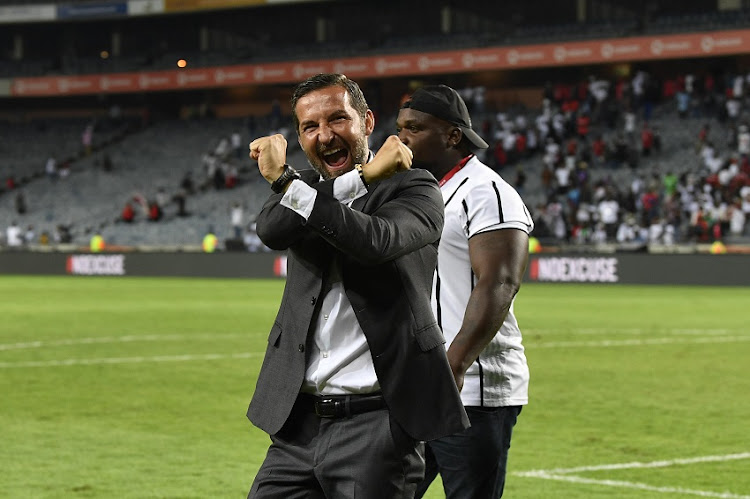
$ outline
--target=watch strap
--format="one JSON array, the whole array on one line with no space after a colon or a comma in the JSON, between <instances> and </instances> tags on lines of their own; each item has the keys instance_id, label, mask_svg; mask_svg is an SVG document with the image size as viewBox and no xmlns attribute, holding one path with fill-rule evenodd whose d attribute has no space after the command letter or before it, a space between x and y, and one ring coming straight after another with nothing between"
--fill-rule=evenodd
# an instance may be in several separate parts
<instances>
[{"instance_id":1,"label":"watch strap","mask_svg":"<svg viewBox=\"0 0 750 499\"><path fill-rule=\"evenodd\" d=\"M301 178L298 172L294 168L287 164L285 164L284 169L281 175L271 184L271 188L273 192L278 194L283 192L291 181Z\"/></svg>"}]
</instances>

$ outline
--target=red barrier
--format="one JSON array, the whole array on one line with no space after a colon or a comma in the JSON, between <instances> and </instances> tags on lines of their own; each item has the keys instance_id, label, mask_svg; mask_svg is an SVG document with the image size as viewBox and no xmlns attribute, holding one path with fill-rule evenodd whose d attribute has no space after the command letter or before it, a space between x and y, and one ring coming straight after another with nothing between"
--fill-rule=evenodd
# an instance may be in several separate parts
<instances>
[{"instance_id":1,"label":"red barrier","mask_svg":"<svg viewBox=\"0 0 750 499\"><path fill-rule=\"evenodd\" d=\"M720 56L750 52L750 30L726 31L576 42L488 48L425 53L262 64L150 72L28 78L16 78L12 80L11 95L19 97L154 91L281 83L294 83L321 72L344 73L355 79L362 78L469 72L489 70L586 64L611 62Z\"/></svg>"}]
</instances>

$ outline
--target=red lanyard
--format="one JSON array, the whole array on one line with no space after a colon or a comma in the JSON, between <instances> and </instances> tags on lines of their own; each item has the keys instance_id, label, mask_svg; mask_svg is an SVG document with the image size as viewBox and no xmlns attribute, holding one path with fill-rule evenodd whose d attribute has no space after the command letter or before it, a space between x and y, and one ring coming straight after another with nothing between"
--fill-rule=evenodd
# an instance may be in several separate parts
<instances>
[{"instance_id":1,"label":"red lanyard","mask_svg":"<svg viewBox=\"0 0 750 499\"><path fill-rule=\"evenodd\" d=\"M439 186L442 187L446 183L459 171L464 167L473 156L471 153L470 155L462 159L457 165L444 175L442 179L439 182Z\"/></svg>"}]
</instances>

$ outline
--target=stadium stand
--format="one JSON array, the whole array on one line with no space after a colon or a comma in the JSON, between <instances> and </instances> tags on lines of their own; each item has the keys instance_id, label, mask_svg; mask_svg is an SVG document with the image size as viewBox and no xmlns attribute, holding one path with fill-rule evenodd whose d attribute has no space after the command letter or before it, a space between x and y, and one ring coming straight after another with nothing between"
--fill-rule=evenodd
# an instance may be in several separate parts
<instances>
[{"instance_id":1,"label":"stadium stand","mask_svg":"<svg viewBox=\"0 0 750 499\"><path fill-rule=\"evenodd\" d=\"M269 190L245 154L227 159L227 167L238 169L239 181L237 187L216 189L206 172L204 157L221 139L241 130L243 149L251 139L242 119L208 119L169 119L136 129L125 125L96 132L96 148L89 156L82 153L78 135L85 125L85 120L57 120L39 131L39 126L8 127L5 131L11 139L3 156L18 165L2 174L17 178L17 188L0 193L0 200L11 209L15 191L23 191L29 209L22 217L10 209L1 211L0 224L6 226L20 218L22 226L33 225L37 231L53 234L59 225L69 226L75 243L84 245L92 233L99 230L109 244L132 246L188 246L197 244L210 227L222 240L232 236L229 214L231 203L241 200L250 216L258 212ZM647 123L660 134L661 147L646 156L640 149L640 135L644 125L643 110L639 110L627 142L631 153L618 158L613 143L627 131L621 101L612 128L602 118L592 123L588 136L601 135L608 149L601 161L591 157L591 140L582 141L574 131L575 113L562 114L561 102L549 104L550 121L563 120L561 136L553 135L562 151L550 165L554 170L568 168L571 179L585 169L587 181L563 186L558 179L543 185L545 152L541 149L509 161L510 150L502 163L495 158L495 150L485 152L484 160L495 167L511 183L518 182L517 171L524 171L523 196L539 222L539 235L544 243L591 243L597 217L596 204L605 191L612 193L621 206L618 225L633 217L642 234L633 237L646 244L649 218L663 218L669 215L662 210L647 217L640 197L652 182L662 203L665 198L663 179L669 173L677 174L679 189L695 188L696 196L712 183L712 172L702 159L698 146L701 129L707 124L725 168L734 160L747 162L732 137L737 133L719 111L718 103L708 115L680 117L673 98L660 98ZM684 199L674 221L674 242L697 241L691 225L692 204L704 201L715 222L738 197L750 171L745 165L730 196L717 186L717 194L699 199ZM520 115L543 143L547 139L537 125L544 111L519 108L516 113L490 109L475 115L475 122L484 129L495 147L502 147L505 132L528 133L528 129L503 130L503 122L516 123ZM70 157L70 173L66 178L50 179L42 171L48 151L59 151ZM151 223L137 205L154 199L160 186L171 200L164 208L164 218ZM190 216L180 217L174 199L186 174L192 177L196 192L187 195L186 203ZM575 219L580 202L572 197L574 192L590 205L591 227L581 228ZM117 222L121 208L128 201L135 201L137 216L133 224ZM555 234L554 223L544 218L557 203L561 203L563 232ZM373 146L393 129L393 115L381 120ZM289 160L299 165L306 162L289 135L294 156ZM576 154L567 161L564 152L571 140L577 144ZM106 152L114 165L111 171L104 170L101 159ZM747 223L740 234L732 234L737 241L747 237ZM268 130L268 121L258 120L259 130ZM630 193L637 178L641 191ZM582 229L592 232L584 239L579 235ZM544 235L545 224L551 233Z\"/></svg>"},{"instance_id":2,"label":"stadium stand","mask_svg":"<svg viewBox=\"0 0 750 499\"><path fill-rule=\"evenodd\" d=\"M191 68L276 61L359 56L409 52L566 41L741 28L750 23L750 8L746 5L727 11L716 11L713 5L697 1L661 1L657 7L644 2L622 5L603 0L591 1L585 20L581 20L575 2L526 2L512 5L466 0L459 7L450 2L438 4L424 0L398 5L400 16L394 17L387 8L374 9L362 0L321 1L258 6L211 11L183 12L176 16L143 18L137 22L108 18L97 20L95 32L90 21L73 19L63 23L50 23L34 26L24 41L24 58L4 57L0 61L0 77L62 75L173 69L176 58L189 58ZM109 44L113 30L122 41L119 49L103 60L98 52ZM13 51L15 30L8 29L0 38L0 46L6 54ZM71 30L85 29L94 42L87 44L72 42ZM367 11L369 31L353 32L352 21ZM13 4L46 4L85 5L89 2L14 0ZM285 30L276 29L279 18L285 19ZM333 27L321 34L317 24Z\"/></svg>"},{"instance_id":3,"label":"stadium stand","mask_svg":"<svg viewBox=\"0 0 750 499\"><path fill-rule=\"evenodd\" d=\"M749 224L729 230L731 213L750 211L747 156L738 139L747 118L747 83L741 58L667 65L628 64L627 72L613 65L520 71L506 78L535 91L539 99L513 106L488 99L486 103L474 102L483 77L473 83L471 74L431 77L463 89L472 105L475 123L492 145L483 158L521 190L538 223L537 234L544 244L587 245L618 240L613 226L607 235L597 228L600 201L610 195L618 202L617 227L632 230L636 244L652 242L649 233L651 219L666 220L674 242L703 242L718 238L746 242ZM206 95L185 92L152 99L123 98L123 116L114 120L104 109L112 102L101 96L68 100L70 105L82 105L76 116L34 118L32 109L50 107L48 100L29 101L28 109L0 114L0 176L0 228L17 221L24 228L32 225L36 243L43 232L53 242L66 241L83 246L96 231L111 245L132 246L186 247L198 245L209 228L223 240L231 236L230 205L241 200L251 221L269 192L246 155L212 159L221 140L239 131L243 148L255 136L280 128L265 115L257 115L252 133L243 117L212 117L210 113L187 111L205 105ZM404 6L404 15L394 20L385 9L367 8L367 2L320 2L259 8L242 8L130 20L70 21L8 29L0 37L5 56L0 61L0 77L173 69L177 57L188 57L192 67L487 47L746 27L750 11L744 4L727 12L708 10L705 3L664 1L656 8L592 1L584 22L572 2L560 2L541 13L534 2L519 7L467 0L460 7L447 3L440 8L425 0ZM96 27L85 36L106 40L115 27L125 41L119 53L103 59L73 33L79 26ZM366 91L380 115L397 107L392 95L378 95L379 83ZM206 170L237 171L237 185L216 189ZM394 128L394 115L380 116L373 148ZM172 110L144 119L141 111L155 101L172 102ZM641 149L642 133L647 124L660 143L648 155ZM7 57L17 44L14 33L25 33L28 43L23 57ZM372 30L364 34L348 20L367 11ZM162 218L148 222L148 204L161 196ZM596 80L606 81L608 97L598 104L591 85ZM706 138L698 139L707 124L716 156L707 164ZM121 222L121 210L128 201L136 207L133 223ZM88 125L95 126L89 153L80 140ZM64 176L50 177L44 167L51 156ZM297 165L306 163L291 135L292 159ZM282 34L273 28L278 17L288 18L289 28ZM666 203L664 180L680 194ZM408 76L401 81L400 95L414 88ZM585 114L590 120L583 135L577 120ZM727 102L735 101L739 114L729 117ZM181 185L187 175L194 181L194 193ZM594 138L601 136L602 155L594 153ZM641 90L644 78L652 83L645 95ZM656 201L647 195L649 189L658 191ZM60 46L58 51L45 50L51 44ZM49 42L40 46L37 34ZM189 215L179 213L179 201ZM18 4L59 3L27 1ZM556 81L544 85L553 73Z\"/></svg>"}]
</instances>

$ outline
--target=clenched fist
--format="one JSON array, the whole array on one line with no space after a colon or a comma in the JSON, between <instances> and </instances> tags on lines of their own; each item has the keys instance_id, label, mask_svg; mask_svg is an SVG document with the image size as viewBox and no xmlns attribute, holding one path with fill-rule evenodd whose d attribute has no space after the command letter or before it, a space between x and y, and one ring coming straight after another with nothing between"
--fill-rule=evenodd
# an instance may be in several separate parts
<instances>
[{"instance_id":1,"label":"clenched fist","mask_svg":"<svg viewBox=\"0 0 750 499\"><path fill-rule=\"evenodd\" d=\"M413 153L396 135L392 135L387 138L382 146L374 157L372 161L363 166L363 173L368 184L374 182L385 179L400 171L404 171L410 169L412 163Z\"/></svg>"},{"instance_id":2,"label":"clenched fist","mask_svg":"<svg viewBox=\"0 0 750 499\"><path fill-rule=\"evenodd\" d=\"M261 137L251 142L249 146L249 157L254 160L258 161L258 165L260 173L269 183L273 183L282 174L286 160L287 141L281 133L269 136Z\"/></svg>"}]
</instances>

